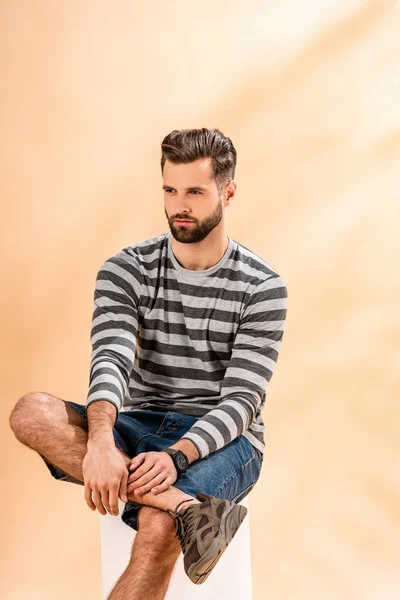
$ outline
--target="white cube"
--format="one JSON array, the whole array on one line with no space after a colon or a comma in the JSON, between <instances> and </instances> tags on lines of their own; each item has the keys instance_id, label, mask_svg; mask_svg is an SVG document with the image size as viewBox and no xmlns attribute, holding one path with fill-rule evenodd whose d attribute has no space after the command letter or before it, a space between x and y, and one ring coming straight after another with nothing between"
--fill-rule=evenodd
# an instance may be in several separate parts
<instances>
[{"instance_id":1,"label":"white cube","mask_svg":"<svg viewBox=\"0 0 400 600\"><path fill-rule=\"evenodd\" d=\"M165 600L190 600L194 599L209 600L252 600L251 562L250 549L250 530L249 526L250 510L226 550L205 582L201 584L195 584L189 579L184 570L182 551L177 561L172 574ZM129 561L133 542L137 532L122 521L120 517L125 504L119 499L119 516L117 517L108 514L100 516L103 600L107 598ZM248 509L248 496L239 503Z\"/></svg>"}]
</instances>

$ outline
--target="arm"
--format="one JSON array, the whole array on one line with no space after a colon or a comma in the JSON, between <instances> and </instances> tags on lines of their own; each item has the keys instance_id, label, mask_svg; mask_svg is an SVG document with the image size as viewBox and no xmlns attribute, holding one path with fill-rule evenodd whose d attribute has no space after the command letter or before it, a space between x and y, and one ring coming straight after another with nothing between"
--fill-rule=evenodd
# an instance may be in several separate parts
<instances>
[{"instance_id":1,"label":"arm","mask_svg":"<svg viewBox=\"0 0 400 600\"><path fill-rule=\"evenodd\" d=\"M105 261L98 271L95 286L91 334L92 350L88 393L86 403L89 426L89 440L100 439L113 439L112 430L124 401L135 356L138 326L137 310L141 293L142 277L139 266L133 256L125 258L118 254Z\"/></svg>"},{"instance_id":2,"label":"arm","mask_svg":"<svg viewBox=\"0 0 400 600\"><path fill-rule=\"evenodd\" d=\"M196 461L200 458L200 454L198 448L190 439L183 437L169 447L173 449L178 449L185 453L188 458L189 464Z\"/></svg>"},{"instance_id":3,"label":"arm","mask_svg":"<svg viewBox=\"0 0 400 600\"><path fill-rule=\"evenodd\" d=\"M249 428L266 394L266 389L275 369L281 345L285 324L287 308L287 289L283 278L276 274L258 284L249 297L236 334L230 360L221 387L221 397L217 407L211 410L194 424L173 447L184 449L178 445L188 439L197 448L200 459L226 445Z\"/></svg>"},{"instance_id":4,"label":"arm","mask_svg":"<svg viewBox=\"0 0 400 600\"><path fill-rule=\"evenodd\" d=\"M88 429L88 447L91 445L103 444L107 445L114 444L113 428L116 418L116 408L110 401L98 401L96 402L92 402L87 409Z\"/></svg>"}]
</instances>

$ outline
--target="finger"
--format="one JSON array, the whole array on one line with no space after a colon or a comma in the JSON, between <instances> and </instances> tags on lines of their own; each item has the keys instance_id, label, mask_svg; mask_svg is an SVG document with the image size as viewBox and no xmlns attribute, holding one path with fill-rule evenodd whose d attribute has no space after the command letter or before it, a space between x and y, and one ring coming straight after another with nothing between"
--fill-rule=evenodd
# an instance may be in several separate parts
<instances>
[{"instance_id":1,"label":"finger","mask_svg":"<svg viewBox=\"0 0 400 600\"><path fill-rule=\"evenodd\" d=\"M129 483L137 482L138 481L151 470L155 466L154 463L148 462L148 461L139 467L137 471L134 472L129 475L128 482Z\"/></svg>"},{"instance_id":2,"label":"finger","mask_svg":"<svg viewBox=\"0 0 400 600\"><path fill-rule=\"evenodd\" d=\"M143 494L148 492L153 488L162 482L165 478L165 473L160 473L156 476L145 485L141 486L140 488L136 489L136 494Z\"/></svg>"},{"instance_id":3,"label":"finger","mask_svg":"<svg viewBox=\"0 0 400 600\"><path fill-rule=\"evenodd\" d=\"M91 495L92 491L90 486L88 482L85 482L84 487L85 485L85 489L84 494L86 502L91 510L96 510L96 507L92 500L92 496Z\"/></svg>"},{"instance_id":4,"label":"finger","mask_svg":"<svg viewBox=\"0 0 400 600\"><path fill-rule=\"evenodd\" d=\"M154 477L158 475L160 471L157 471L153 468L152 468L138 479L128 485L128 491L138 490L139 488L147 483L153 479Z\"/></svg>"},{"instance_id":5,"label":"finger","mask_svg":"<svg viewBox=\"0 0 400 600\"><path fill-rule=\"evenodd\" d=\"M120 497L123 502L127 502L127 497L128 489L127 491L128 479L128 472L126 469L121 479L120 490Z\"/></svg>"},{"instance_id":6,"label":"finger","mask_svg":"<svg viewBox=\"0 0 400 600\"><path fill-rule=\"evenodd\" d=\"M130 465L129 469L135 469L143 463L145 459L146 455L146 453L140 453L132 459Z\"/></svg>"},{"instance_id":7,"label":"finger","mask_svg":"<svg viewBox=\"0 0 400 600\"><path fill-rule=\"evenodd\" d=\"M108 486L100 489L100 491L101 501L106 510L109 514L112 514L110 507L109 492Z\"/></svg>"},{"instance_id":8,"label":"finger","mask_svg":"<svg viewBox=\"0 0 400 600\"><path fill-rule=\"evenodd\" d=\"M119 515L118 506L118 499L119 481L117 485L117 483L113 483L109 489L109 504L110 508L109 511L113 516L117 516Z\"/></svg>"},{"instance_id":9,"label":"finger","mask_svg":"<svg viewBox=\"0 0 400 600\"><path fill-rule=\"evenodd\" d=\"M158 494L162 492L167 490L171 485L172 481L173 483L172 477L167 477L164 481L152 488L151 491L154 494Z\"/></svg>"},{"instance_id":10,"label":"finger","mask_svg":"<svg viewBox=\"0 0 400 600\"><path fill-rule=\"evenodd\" d=\"M151 459L145 459L141 464L133 467L133 471L130 472L129 477L132 477L133 480L138 479L153 467L154 467L155 461Z\"/></svg>"},{"instance_id":11,"label":"finger","mask_svg":"<svg viewBox=\"0 0 400 600\"><path fill-rule=\"evenodd\" d=\"M96 489L95 488L92 492L93 501L96 507L102 515L105 515L107 511L105 509L102 503L100 491Z\"/></svg>"}]
</instances>

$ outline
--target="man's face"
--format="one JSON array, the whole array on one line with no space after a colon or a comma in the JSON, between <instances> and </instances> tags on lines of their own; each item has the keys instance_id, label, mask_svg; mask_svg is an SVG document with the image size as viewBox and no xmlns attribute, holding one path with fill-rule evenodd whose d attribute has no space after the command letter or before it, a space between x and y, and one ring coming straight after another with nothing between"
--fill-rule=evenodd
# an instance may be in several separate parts
<instances>
[{"instance_id":1,"label":"man's face","mask_svg":"<svg viewBox=\"0 0 400 600\"><path fill-rule=\"evenodd\" d=\"M176 164L166 161L163 172L164 208L171 232L175 239L182 243L193 243L201 241L220 223L223 215L223 202L218 192L215 180L210 178L212 166L211 158L201 158L191 163L181 164ZM175 219L190 220L190 224L179 224Z\"/></svg>"}]
</instances>

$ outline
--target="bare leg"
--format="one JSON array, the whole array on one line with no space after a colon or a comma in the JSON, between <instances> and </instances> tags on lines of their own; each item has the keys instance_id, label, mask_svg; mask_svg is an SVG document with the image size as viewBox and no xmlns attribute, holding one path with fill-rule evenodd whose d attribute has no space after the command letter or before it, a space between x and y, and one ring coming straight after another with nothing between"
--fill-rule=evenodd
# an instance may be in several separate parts
<instances>
[{"instance_id":1,"label":"bare leg","mask_svg":"<svg viewBox=\"0 0 400 600\"><path fill-rule=\"evenodd\" d=\"M83 485L82 462L87 450L87 423L68 403L61 399L42 392L35 392L24 396L18 401L9 418L10 425L18 440L28 447L40 453L52 464L62 470L78 483ZM123 453L117 448L128 466L131 459Z\"/></svg>"},{"instance_id":2,"label":"bare leg","mask_svg":"<svg viewBox=\"0 0 400 600\"><path fill-rule=\"evenodd\" d=\"M140 531L136 534L129 563L106 600L163 600L177 559L181 551L179 541L175 534L174 518L165 509L174 509L177 503L185 499L192 499L193 497L172 486L167 490L156 495L149 492L138 497L133 494L128 494L128 500L132 500L142 505L139 510ZM39 452L49 461L83 485L82 462L87 450L87 424L66 401L44 393L37 392L23 396L17 403L10 416L10 425L16 436L24 445ZM132 460L118 449L128 466ZM191 503L200 502L195 498Z\"/></svg>"},{"instance_id":3,"label":"bare leg","mask_svg":"<svg viewBox=\"0 0 400 600\"><path fill-rule=\"evenodd\" d=\"M63 400L45 393L36 392L23 396L17 403L10 416L10 425L19 441L43 455L46 459L83 485L82 463L87 451L87 424L78 413ZM193 499L193 497L172 486L167 490L156 495L150 492L138 496L134 493L127 494L128 500L134 501L139 504L154 507L165 511L169 509L173 510L178 503L185 499ZM124 458L128 468L131 459L117 448L120 453ZM190 503L199 503L196 498ZM172 516L166 513L172 522Z\"/></svg>"},{"instance_id":4,"label":"bare leg","mask_svg":"<svg viewBox=\"0 0 400 600\"><path fill-rule=\"evenodd\" d=\"M165 596L175 564L181 552L179 541L175 534L175 526L168 513L143 505L139 510L140 527L135 537L130 560L126 568L116 583L107 600L163 600Z\"/></svg>"}]
</instances>

